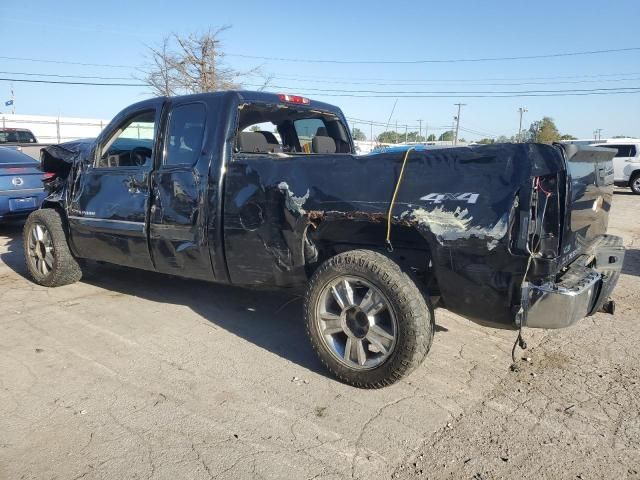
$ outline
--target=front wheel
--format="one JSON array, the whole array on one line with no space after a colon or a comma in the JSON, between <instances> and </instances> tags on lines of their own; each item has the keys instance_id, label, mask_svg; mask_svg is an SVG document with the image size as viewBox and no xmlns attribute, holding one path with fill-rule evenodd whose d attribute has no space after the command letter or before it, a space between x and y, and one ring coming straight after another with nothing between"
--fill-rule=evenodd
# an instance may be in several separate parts
<instances>
[{"instance_id":1,"label":"front wheel","mask_svg":"<svg viewBox=\"0 0 640 480\"><path fill-rule=\"evenodd\" d=\"M640 195L640 173L635 173L631 178L629 182L629 185L633 193L637 195Z\"/></svg>"},{"instance_id":2,"label":"front wheel","mask_svg":"<svg viewBox=\"0 0 640 480\"><path fill-rule=\"evenodd\" d=\"M55 287L69 284L80 280L82 274L79 264L70 251L60 215L56 210L47 208L34 211L29 216L25 224L23 233L24 249L27 268L33 280L38 284L49 287Z\"/></svg>"},{"instance_id":3,"label":"front wheel","mask_svg":"<svg viewBox=\"0 0 640 480\"><path fill-rule=\"evenodd\" d=\"M326 261L313 275L305 299L305 313L307 330L311 343L324 364L333 374L346 383L363 388L379 388L393 383L409 373L423 361L431 346L434 328L434 314L428 302L410 277L394 262L382 254L366 250L354 250L337 255Z\"/></svg>"}]
</instances>

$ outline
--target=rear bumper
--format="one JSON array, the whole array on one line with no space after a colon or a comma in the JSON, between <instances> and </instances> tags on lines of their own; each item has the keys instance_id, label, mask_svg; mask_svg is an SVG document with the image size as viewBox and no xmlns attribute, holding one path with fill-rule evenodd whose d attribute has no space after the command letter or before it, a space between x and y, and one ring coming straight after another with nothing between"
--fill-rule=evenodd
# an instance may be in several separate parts
<instances>
[{"instance_id":1,"label":"rear bumper","mask_svg":"<svg viewBox=\"0 0 640 480\"><path fill-rule=\"evenodd\" d=\"M25 217L30 213L40 207L47 195L43 188L33 188L31 189L26 189L10 191L0 191L0 220L6 220Z\"/></svg>"},{"instance_id":2,"label":"rear bumper","mask_svg":"<svg viewBox=\"0 0 640 480\"><path fill-rule=\"evenodd\" d=\"M551 329L568 327L583 318L597 312L609 298L618 280L623 263L625 250L621 238L609 235L603 235L596 240L585 253L573 262L557 282L540 285L529 284L524 287L522 293L523 314L521 320L524 326Z\"/></svg>"}]
</instances>

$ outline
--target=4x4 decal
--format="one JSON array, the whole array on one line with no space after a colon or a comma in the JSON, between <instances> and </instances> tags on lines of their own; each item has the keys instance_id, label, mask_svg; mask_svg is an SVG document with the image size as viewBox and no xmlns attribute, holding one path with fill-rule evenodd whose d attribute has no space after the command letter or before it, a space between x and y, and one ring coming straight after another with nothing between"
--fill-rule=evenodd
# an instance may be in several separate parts
<instances>
[{"instance_id":1,"label":"4x4 decal","mask_svg":"<svg viewBox=\"0 0 640 480\"><path fill-rule=\"evenodd\" d=\"M461 201L466 202L470 204L475 204L479 197L479 193L472 193L467 192L463 193L431 193L420 198L422 200L436 204L440 204L444 201Z\"/></svg>"}]
</instances>

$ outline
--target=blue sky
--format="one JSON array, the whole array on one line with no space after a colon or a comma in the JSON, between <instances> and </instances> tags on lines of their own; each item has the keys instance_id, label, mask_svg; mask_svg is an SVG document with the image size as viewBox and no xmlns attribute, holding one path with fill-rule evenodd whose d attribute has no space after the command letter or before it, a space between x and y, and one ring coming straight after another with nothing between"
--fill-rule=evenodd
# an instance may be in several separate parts
<instances>
[{"instance_id":1,"label":"blue sky","mask_svg":"<svg viewBox=\"0 0 640 480\"><path fill-rule=\"evenodd\" d=\"M418 91L505 90L640 87L640 51L569 57L513 61L393 65L356 65L283 62L242 58L234 54L306 59L399 60L502 57L640 47L637 25L640 21L640 1L548 1L378 2L374 1L274 2L255 1L229 2L186 0L164 4L145 0L97 2L31 0L12 7L0 6L0 42L4 56L132 66L120 68L32 62L0 59L0 77L31 78L3 72L116 77L131 78L145 57L145 44L157 44L166 33L200 32L211 26L233 25L223 36L228 64L241 70L259 65L273 77L274 90L308 94L313 98L339 105L349 117L386 122L394 105L394 98L356 98L331 96L311 89ZM432 128L451 124L458 101L465 103L460 122L464 129L509 136L518 131L518 107L527 106L524 124L551 115L562 132L588 139L595 128L603 128L603 136L622 134L640 136L640 93L619 95L518 98L399 98L391 123L416 125L420 118ZM110 118L128 104L150 96L144 87L63 86L14 82L16 113ZM0 99L9 99L9 83L0 81ZM481 137L464 131L461 136L472 140ZM518 82L526 85L487 85ZM356 124L368 134L369 128Z\"/></svg>"}]
</instances>

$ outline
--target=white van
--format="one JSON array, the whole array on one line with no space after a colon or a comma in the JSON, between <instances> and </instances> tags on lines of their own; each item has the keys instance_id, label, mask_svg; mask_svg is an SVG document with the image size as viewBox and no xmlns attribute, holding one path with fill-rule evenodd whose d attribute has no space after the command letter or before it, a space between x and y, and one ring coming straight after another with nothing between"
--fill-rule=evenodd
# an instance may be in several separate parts
<instances>
[{"instance_id":1,"label":"white van","mask_svg":"<svg viewBox=\"0 0 640 480\"><path fill-rule=\"evenodd\" d=\"M614 174L614 184L619 187L629 187L633 193L640 195L640 139L630 138L617 138L609 139L601 143L593 144L595 146L616 149L618 152L613 160Z\"/></svg>"}]
</instances>

